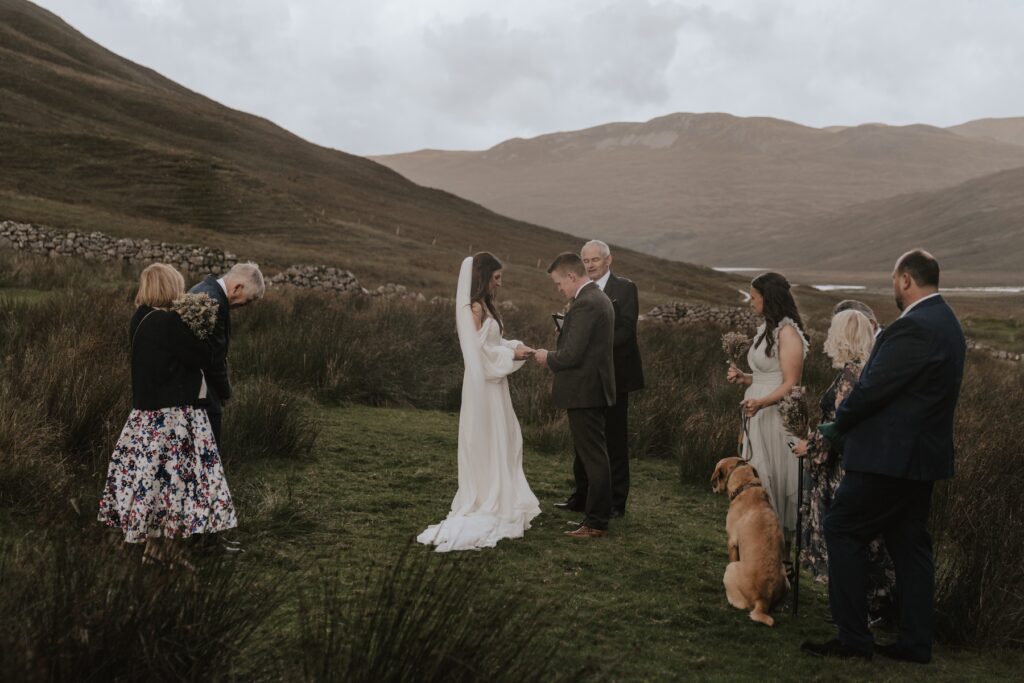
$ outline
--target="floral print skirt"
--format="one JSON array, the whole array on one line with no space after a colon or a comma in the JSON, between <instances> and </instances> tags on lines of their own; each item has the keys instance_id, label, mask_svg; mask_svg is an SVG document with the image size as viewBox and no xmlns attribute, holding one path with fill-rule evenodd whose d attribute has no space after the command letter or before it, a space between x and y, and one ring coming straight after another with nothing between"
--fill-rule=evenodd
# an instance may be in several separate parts
<instances>
[{"instance_id":1,"label":"floral print skirt","mask_svg":"<svg viewBox=\"0 0 1024 683\"><path fill-rule=\"evenodd\" d=\"M127 543L138 543L154 537L183 538L194 534L220 532L237 526L236 515L207 413L201 408L175 407L156 410L132 410L115 447L109 466L105 489L100 501L98 520L104 524L121 529Z\"/></svg>"}]
</instances>

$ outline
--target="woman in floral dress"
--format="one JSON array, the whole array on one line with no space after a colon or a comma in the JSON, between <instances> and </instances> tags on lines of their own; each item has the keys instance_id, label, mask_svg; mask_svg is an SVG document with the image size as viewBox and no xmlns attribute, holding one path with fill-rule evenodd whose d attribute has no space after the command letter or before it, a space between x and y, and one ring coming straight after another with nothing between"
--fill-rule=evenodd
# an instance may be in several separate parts
<instances>
[{"instance_id":1,"label":"woman in floral dress","mask_svg":"<svg viewBox=\"0 0 1024 683\"><path fill-rule=\"evenodd\" d=\"M833 450L826 439L814 427L807 438L794 446L794 454L805 459L808 473L809 489L806 505L802 560L817 581L825 584L828 580L828 561L823 527L825 518L843 476L840 454ZM850 393L857 381L874 344L874 326L867 316L856 310L844 310L833 317L824 350L839 371L833 382L820 398L821 422L830 422L834 419L837 408ZM894 568L880 537L869 545L869 601L873 615L880 615L890 606L895 579Z\"/></svg>"},{"instance_id":2,"label":"woman in floral dress","mask_svg":"<svg viewBox=\"0 0 1024 683\"><path fill-rule=\"evenodd\" d=\"M185 295L183 276L166 264L152 264L142 272L136 302L138 307L128 328L131 350L132 410L112 453L105 488L100 501L98 521L121 530L127 543L147 543L142 560L190 568L170 539L181 539L195 534L219 532L237 526L236 515L206 411L193 406L206 392L202 369L212 362L212 348L205 340L215 319L214 304L204 295Z\"/></svg>"}]
</instances>

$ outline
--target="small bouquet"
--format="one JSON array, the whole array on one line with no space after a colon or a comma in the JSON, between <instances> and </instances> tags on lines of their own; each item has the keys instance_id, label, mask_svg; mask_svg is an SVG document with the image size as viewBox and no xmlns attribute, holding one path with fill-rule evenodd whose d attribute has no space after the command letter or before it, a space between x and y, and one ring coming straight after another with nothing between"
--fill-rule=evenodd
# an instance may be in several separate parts
<instances>
[{"instance_id":1,"label":"small bouquet","mask_svg":"<svg viewBox=\"0 0 1024 683\"><path fill-rule=\"evenodd\" d=\"M752 340L744 334L739 332L730 332L723 335L721 341L723 351L729 359L730 363L739 367L741 362L746 360L747 356Z\"/></svg>"},{"instance_id":2,"label":"small bouquet","mask_svg":"<svg viewBox=\"0 0 1024 683\"><path fill-rule=\"evenodd\" d=\"M806 436L809 426L809 409L807 399L807 389L803 386L795 386L779 401L779 408L784 427L789 434L802 438Z\"/></svg>"},{"instance_id":3,"label":"small bouquet","mask_svg":"<svg viewBox=\"0 0 1024 683\"><path fill-rule=\"evenodd\" d=\"M199 339L205 340L212 332L217 322L218 304L208 295L204 293L188 293L183 297L174 301L171 306L171 310L179 315L186 324Z\"/></svg>"}]
</instances>

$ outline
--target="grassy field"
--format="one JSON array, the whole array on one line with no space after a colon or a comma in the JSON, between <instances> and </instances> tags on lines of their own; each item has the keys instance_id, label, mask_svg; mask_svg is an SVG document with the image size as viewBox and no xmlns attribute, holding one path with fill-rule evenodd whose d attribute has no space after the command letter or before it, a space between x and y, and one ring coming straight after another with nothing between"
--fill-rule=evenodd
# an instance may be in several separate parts
<instances>
[{"instance_id":1,"label":"grassy field","mask_svg":"<svg viewBox=\"0 0 1024 683\"><path fill-rule=\"evenodd\" d=\"M635 461L630 516L614 524L609 539L579 542L562 535L573 516L551 508L568 491L568 456L527 451L525 469L544 511L523 539L502 541L496 549L461 554L458 562L491 564L500 590L521 591L550 606L552 621L568 625L559 637L556 668L596 680L645 681L690 679L709 680L1014 680L1024 662L1021 653L938 650L933 666L925 667L888 662L848 663L815 660L797 651L802 640L830 637L824 593L805 579L801 615L778 614L775 629L752 623L745 613L728 607L720 582L725 563L724 519L728 502L703 487L681 486L676 464L662 460ZM228 472L240 509L241 526L236 535L249 551L236 561L245 569L294 582L312 581L322 570L337 571L355 585L370 567L379 567L398 557L422 528L443 518L456 487L457 416L443 412L349 407L322 410L323 430L315 459L302 466L239 463ZM413 553L430 553L417 545Z\"/></svg>"},{"instance_id":2,"label":"grassy field","mask_svg":"<svg viewBox=\"0 0 1024 683\"><path fill-rule=\"evenodd\" d=\"M765 629L727 605L723 593L725 499L711 495L707 482L713 463L735 444L737 388L724 384L717 326L644 324L640 331L648 383L631 410L635 475L630 517L614 526L611 538L583 546L561 535L573 518L550 507L569 490L568 442L563 417L549 405L550 376L530 366L512 377L512 399L524 428L527 474L546 511L525 538L482 552L439 556L410 542L422 528L443 518L456 487L456 418L462 369L448 306L345 298L274 289L261 304L238 311L231 355L235 393L225 425L224 455L242 526L233 534L248 550L223 569L202 542L194 547L197 575L155 572L95 521L95 503L114 442L128 411L128 364L124 324L131 310L133 271L109 264L0 255L0 506L0 669L25 680L154 680L394 680L353 656L364 650L376 653L374 662L399 662L423 678L424 658L450 674L452 652L477 663L489 652L507 653L531 669L512 671L493 659L445 681L505 680L842 679L924 677L952 680L1010 678L1022 661L1021 506L1024 472L1016 467L1023 367L971 354L957 426L958 476L937 491L932 519L937 548L937 662L926 670L882 662L853 665L814 661L797 652L802 639L829 637L823 593L806 583L802 616L779 613L777 629ZM831 304L826 295L800 296L801 308L818 328L803 379L818 393L834 376L820 352L822 323ZM550 344L549 307L522 305L505 318L510 335ZM979 317L996 317L1002 304L976 301ZM453 625L467 624L472 637L448 634Z\"/></svg>"}]
</instances>

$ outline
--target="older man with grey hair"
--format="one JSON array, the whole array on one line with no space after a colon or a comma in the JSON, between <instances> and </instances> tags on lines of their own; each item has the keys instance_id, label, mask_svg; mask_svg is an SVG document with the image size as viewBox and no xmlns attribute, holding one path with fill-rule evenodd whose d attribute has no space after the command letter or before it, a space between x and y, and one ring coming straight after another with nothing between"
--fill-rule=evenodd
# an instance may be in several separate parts
<instances>
[{"instance_id":1,"label":"older man with grey hair","mask_svg":"<svg viewBox=\"0 0 1024 683\"><path fill-rule=\"evenodd\" d=\"M240 263L235 265L225 274L219 278L211 274L191 289L190 293L205 293L218 304L217 322L210 338L213 349L213 361L210 367L204 370L204 378L206 385L206 398L199 401L207 409L213 432L219 448L221 448L221 429L224 404L231 396L227 357L230 344L231 330L230 309L244 306L263 297L266 287L263 275L256 263Z\"/></svg>"},{"instance_id":2,"label":"older man with grey hair","mask_svg":"<svg viewBox=\"0 0 1024 683\"><path fill-rule=\"evenodd\" d=\"M642 364L637 338L639 308L637 287L634 283L611 272L612 256L609 245L599 240L590 240L583 246L580 256L588 276L612 302L615 315L613 352L616 393L616 403L607 408L605 418L605 434L612 481L612 517L625 516L630 485L629 461L628 408L629 394L644 387ZM574 491L564 503L557 503L556 507L572 510L585 509L588 486L587 473L578 457L574 461Z\"/></svg>"}]
</instances>

